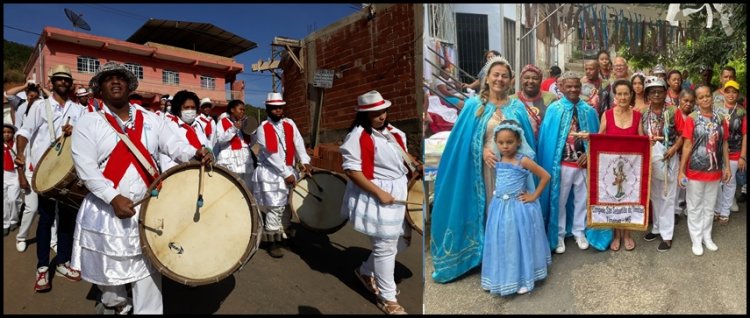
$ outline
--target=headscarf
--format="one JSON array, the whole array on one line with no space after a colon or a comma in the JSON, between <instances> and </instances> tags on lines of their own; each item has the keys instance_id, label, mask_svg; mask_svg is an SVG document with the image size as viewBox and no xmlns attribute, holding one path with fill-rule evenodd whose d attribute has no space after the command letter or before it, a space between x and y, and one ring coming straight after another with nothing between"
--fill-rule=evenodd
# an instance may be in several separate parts
<instances>
[{"instance_id":1,"label":"headscarf","mask_svg":"<svg viewBox=\"0 0 750 318\"><path fill-rule=\"evenodd\" d=\"M541 69L531 64L526 64L528 65L524 66L520 74L521 74L522 77L526 72L533 72L537 74L540 78L543 76Z\"/></svg>"}]
</instances>

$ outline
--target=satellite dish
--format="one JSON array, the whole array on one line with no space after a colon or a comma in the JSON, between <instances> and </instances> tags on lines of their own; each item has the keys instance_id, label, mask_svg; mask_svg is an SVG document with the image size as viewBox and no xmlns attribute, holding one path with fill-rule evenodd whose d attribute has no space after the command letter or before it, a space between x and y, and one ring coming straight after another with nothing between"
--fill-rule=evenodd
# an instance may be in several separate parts
<instances>
[{"instance_id":1,"label":"satellite dish","mask_svg":"<svg viewBox=\"0 0 750 318\"><path fill-rule=\"evenodd\" d=\"M67 17L71 22L73 26L87 31L91 31L90 27L87 23L82 17L82 14L78 14L71 10L66 8L64 10Z\"/></svg>"}]
</instances>

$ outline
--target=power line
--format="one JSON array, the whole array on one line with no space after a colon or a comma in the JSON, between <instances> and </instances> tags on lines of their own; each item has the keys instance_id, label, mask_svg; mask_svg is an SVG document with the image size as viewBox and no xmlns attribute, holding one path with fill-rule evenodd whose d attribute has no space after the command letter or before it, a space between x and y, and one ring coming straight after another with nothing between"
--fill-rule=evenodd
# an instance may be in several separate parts
<instances>
[{"instance_id":1,"label":"power line","mask_svg":"<svg viewBox=\"0 0 750 318\"><path fill-rule=\"evenodd\" d=\"M4 27L19 31L28 33L36 35L42 35L39 33L34 32L26 30L25 30L18 28L6 25L4 25Z\"/></svg>"},{"instance_id":2,"label":"power line","mask_svg":"<svg viewBox=\"0 0 750 318\"><path fill-rule=\"evenodd\" d=\"M87 3L87 6L100 10L121 15L129 18L141 21L144 20L148 20L148 18L135 14L124 11L118 9L112 8L102 5L88 5Z\"/></svg>"}]
</instances>

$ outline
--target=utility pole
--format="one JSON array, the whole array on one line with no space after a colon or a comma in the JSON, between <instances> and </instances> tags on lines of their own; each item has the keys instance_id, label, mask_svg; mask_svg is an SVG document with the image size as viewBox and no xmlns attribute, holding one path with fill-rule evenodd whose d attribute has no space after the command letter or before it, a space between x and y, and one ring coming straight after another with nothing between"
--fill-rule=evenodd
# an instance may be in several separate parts
<instances>
[{"instance_id":1,"label":"utility pole","mask_svg":"<svg viewBox=\"0 0 750 318\"><path fill-rule=\"evenodd\" d=\"M520 72L520 62L521 40L521 34L522 12L522 4L516 4L516 12L515 35L516 40L515 43L514 69L516 73L515 80L515 92L520 92L520 78L517 73Z\"/></svg>"}]
</instances>

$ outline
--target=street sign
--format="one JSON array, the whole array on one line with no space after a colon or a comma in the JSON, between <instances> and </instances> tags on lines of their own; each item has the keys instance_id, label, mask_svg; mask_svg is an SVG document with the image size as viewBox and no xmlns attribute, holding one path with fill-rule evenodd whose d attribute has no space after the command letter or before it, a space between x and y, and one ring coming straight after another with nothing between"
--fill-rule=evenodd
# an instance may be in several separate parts
<instances>
[{"instance_id":1,"label":"street sign","mask_svg":"<svg viewBox=\"0 0 750 318\"><path fill-rule=\"evenodd\" d=\"M320 88L331 88L334 76L334 70L330 69L319 69L321 70L316 70L313 81L313 86Z\"/></svg>"}]
</instances>

